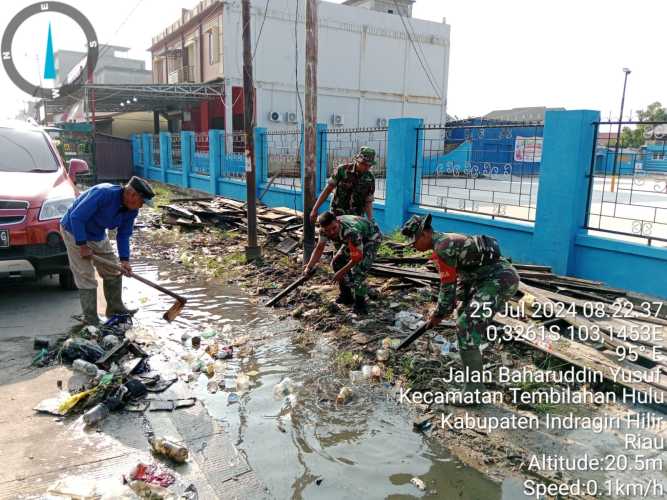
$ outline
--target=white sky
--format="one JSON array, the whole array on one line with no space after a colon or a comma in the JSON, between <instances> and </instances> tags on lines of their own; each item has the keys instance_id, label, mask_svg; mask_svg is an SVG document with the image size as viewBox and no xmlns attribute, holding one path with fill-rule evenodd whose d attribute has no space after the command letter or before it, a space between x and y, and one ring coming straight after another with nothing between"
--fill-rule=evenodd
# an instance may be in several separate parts
<instances>
[{"instance_id":1,"label":"white sky","mask_svg":"<svg viewBox=\"0 0 667 500\"><path fill-rule=\"evenodd\" d=\"M660 56L664 43L664 25L667 18L667 2L662 0L486 0L416 0L413 17L441 22L444 17L451 28L448 113L462 117L484 114L492 110L523 106L561 106L570 109L599 109L604 117L618 117L625 65L631 69L626 96L625 117L633 110L640 109L657 100L667 105L667 67ZM100 42L132 47L131 55L149 60L147 49L153 36L179 17L181 8L192 8L197 0L69 0L67 2L83 12L95 27ZM21 68L30 68L29 62L45 52L47 20L36 20L28 26L24 25L14 50L24 57ZM0 68L0 117L13 117L28 97L10 82L4 70ZM54 48L78 48L83 38L77 30L53 24ZM5 3L0 11L0 28L3 32L12 16L36 0L15 0ZM37 75L36 66L30 73Z\"/></svg>"}]
</instances>

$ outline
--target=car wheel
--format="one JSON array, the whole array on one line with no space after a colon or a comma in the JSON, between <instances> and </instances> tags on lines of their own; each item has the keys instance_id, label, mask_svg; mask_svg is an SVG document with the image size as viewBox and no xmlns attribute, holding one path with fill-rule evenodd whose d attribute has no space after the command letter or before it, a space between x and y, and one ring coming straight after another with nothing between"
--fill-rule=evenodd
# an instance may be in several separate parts
<instances>
[{"instance_id":1,"label":"car wheel","mask_svg":"<svg viewBox=\"0 0 667 500\"><path fill-rule=\"evenodd\" d=\"M61 288L65 290L74 290L77 288L74 279L72 272L70 270L59 273L59 283Z\"/></svg>"}]
</instances>

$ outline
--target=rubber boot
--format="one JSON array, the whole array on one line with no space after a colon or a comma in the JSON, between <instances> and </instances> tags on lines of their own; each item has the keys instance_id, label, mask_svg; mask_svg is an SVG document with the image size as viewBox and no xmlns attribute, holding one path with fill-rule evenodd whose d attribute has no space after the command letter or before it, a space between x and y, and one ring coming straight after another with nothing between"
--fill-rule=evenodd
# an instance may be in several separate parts
<instances>
[{"instance_id":1,"label":"rubber boot","mask_svg":"<svg viewBox=\"0 0 667 500\"><path fill-rule=\"evenodd\" d=\"M115 314L132 315L137 312L137 309L129 309L124 306L122 299L122 274L116 277L108 278L103 279L103 289L107 305L105 315L109 318Z\"/></svg>"},{"instance_id":2,"label":"rubber boot","mask_svg":"<svg viewBox=\"0 0 667 500\"><path fill-rule=\"evenodd\" d=\"M467 373L469 379L482 380L483 368L482 356L478 346L468 347L461 350L460 354L465 374ZM468 394L474 394L476 399L480 398L482 393L486 392L486 386L481 382L470 381L465 382L462 390L457 392L461 396L453 406L472 406L478 404L477 402L466 402L465 400Z\"/></svg>"},{"instance_id":3,"label":"rubber boot","mask_svg":"<svg viewBox=\"0 0 667 500\"><path fill-rule=\"evenodd\" d=\"M97 289L80 289L79 292L81 305L83 314L82 318L84 323L88 325L99 326L101 322L97 312Z\"/></svg>"},{"instance_id":4,"label":"rubber boot","mask_svg":"<svg viewBox=\"0 0 667 500\"><path fill-rule=\"evenodd\" d=\"M354 305L353 309L354 313L361 315L366 315L368 311L367 312L367 307L365 297L361 296L361 297L358 296L354 298Z\"/></svg>"},{"instance_id":5,"label":"rubber boot","mask_svg":"<svg viewBox=\"0 0 667 500\"><path fill-rule=\"evenodd\" d=\"M339 287L340 293L336 300L336 304L350 305L354 303L354 298L351 289L343 283L339 283Z\"/></svg>"}]
</instances>

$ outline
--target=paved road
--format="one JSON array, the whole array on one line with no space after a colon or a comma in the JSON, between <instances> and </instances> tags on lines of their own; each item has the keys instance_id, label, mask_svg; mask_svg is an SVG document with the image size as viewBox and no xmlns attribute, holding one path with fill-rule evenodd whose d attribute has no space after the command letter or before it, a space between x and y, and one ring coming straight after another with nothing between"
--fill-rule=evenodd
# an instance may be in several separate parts
<instances>
[{"instance_id":1,"label":"paved road","mask_svg":"<svg viewBox=\"0 0 667 500\"><path fill-rule=\"evenodd\" d=\"M64 332L76 323L70 316L81 313L77 291L64 291L59 287L57 278L46 277L37 281L8 282L0 280L0 339L5 339L17 337L31 337L42 334L47 335Z\"/></svg>"}]
</instances>

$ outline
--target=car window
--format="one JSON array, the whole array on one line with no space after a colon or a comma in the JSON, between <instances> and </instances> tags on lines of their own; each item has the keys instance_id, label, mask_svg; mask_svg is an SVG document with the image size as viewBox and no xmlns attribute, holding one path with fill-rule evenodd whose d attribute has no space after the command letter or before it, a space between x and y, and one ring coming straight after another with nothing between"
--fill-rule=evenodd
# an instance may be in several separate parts
<instances>
[{"instance_id":1,"label":"car window","mask_svg":"<svg viewBox=\"0 0 667 500\"><path fill-rule=\"evenodd\" d=\"M59 166L53 152L49 146L47 140L41 132L29 130L19 130L8 128L0 128L0 171L20 172L41 171L55 172Z\"/></svg>"}]
</instances>

